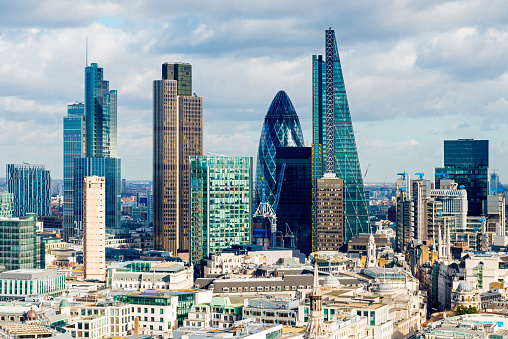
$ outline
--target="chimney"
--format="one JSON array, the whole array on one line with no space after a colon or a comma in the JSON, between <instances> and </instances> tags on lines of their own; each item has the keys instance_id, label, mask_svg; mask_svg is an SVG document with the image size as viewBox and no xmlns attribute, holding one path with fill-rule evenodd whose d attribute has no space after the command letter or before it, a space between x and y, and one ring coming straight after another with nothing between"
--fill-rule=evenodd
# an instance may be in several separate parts
<instances>
[{"instance_id":1,"label":"chimney","mask_svg":"<svg viewBox=\"0 0 508 339\"><path fill-rule=\"evenodd\" d=\"M139 334L139 317L136 317L134 320L134 334L137 335Z\"/></svg>"}]
</instances>

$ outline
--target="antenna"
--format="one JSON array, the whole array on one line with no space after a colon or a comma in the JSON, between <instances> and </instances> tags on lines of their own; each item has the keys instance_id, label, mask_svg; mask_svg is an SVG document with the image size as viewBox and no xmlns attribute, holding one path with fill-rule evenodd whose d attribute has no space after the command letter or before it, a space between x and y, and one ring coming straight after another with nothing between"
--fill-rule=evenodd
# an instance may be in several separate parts
<instances>
[{"instance_id":1,"label":"antenna","mask_svg":"<svg viewBox=\"0 0 508 339\"><path fill-rule=\"evenodd\" d=\"M86 67L88 67L88 36L86 36L86 50L85 54L86 58Z\"/></svg>"}]
</instances>

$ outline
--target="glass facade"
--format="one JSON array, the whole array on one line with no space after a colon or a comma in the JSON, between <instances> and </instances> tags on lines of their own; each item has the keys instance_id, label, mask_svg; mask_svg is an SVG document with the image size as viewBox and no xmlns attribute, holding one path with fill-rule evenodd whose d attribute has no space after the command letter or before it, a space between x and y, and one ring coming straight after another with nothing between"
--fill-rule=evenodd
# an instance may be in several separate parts
<instances>
[{"instance_id":1,"label":"glass facade","mask_svg":"<svg viewBox=\"0 0 508 339\"><path fill-rule=\"evenodd\" d=\"M74 199L74 227L72 231L69 235L71 237L82 237L83 231L83 210L84 178L91 176L105 177L106 228L120 228L120 223L121 195L120 191L121 187L120 170L120 159L114 158L74 158L74 185L73 189Z\"/></svg>"},{"instance_id":2,"label":"glass facade","mask_svg":"<svg viewBox=\"0 0 508 339\"><path fill-rule=\"evenodd\" d=\"M312 185L311 156L312 152L310 147L276 147L276 177L278 178L281 170L282 164L286 164L278 208L276 213L277 217L277 227L279 232L283 235L284 241L284 247L291 248L291 237L287 237L286 223L293 234L294 244L296 248L308 256L312 251L312 221L311 217L312 203Z\"/></svg>"},{"instance_id":3,"label":"glass facade","mask_svg":"<svg viewBox=\"0 0 508 339\"><path fill-rule=\"evenodd\" d=\"M103 69L99 67L96 63L93 63L85 68L85 105L86 127L86 157L116 157L117 107L117 90L109 90L109 81L103 80Z\"/></svg>"},{"instance_id":4,"label":"glass facade","mask_svg":"<svg viewBox=\"0 0 508 339\"><path fill-rule=\"evenodd\" d=\"M191 217L190 238L190 259L193 264L199 263L201 259L236 244L242 245L251 243L252 215L252 158L248 157L204 156L190 157L190 213Z\"/></svg>"},{"instance_id":5,"label":"glass facade","mask_svg":"<svg viewBox=\"0 0 508 339\"><path fill-rule=\"evenodd\" d=\"M323 176L326 162L327 146L326 112L327 108L333 109L333 126L328 130L333 132L334 139L333 144L333 153L329 150L328 154L334 154L333 162L336 176L343 179L344 189L344 243L348 242L351 238L361 233L370 233L370 229L368 217L368 204L366 198L351 118L337 45L334 31L330 29L325 32L326 56L331 60L323 60L322 55L314 55L312 61L313 68L312 72L313 104L313 195L315 203L317 179ZM316 207L313 206L313 245L316 238ZM331 90L327 94L327 89Z\"/></svg>"},{"instance_id":6,"label":"glass facade","mask_svg":"<svg viewBox=\"0 0 508 339\"><path fill-rule=\"evenodd\" d=\"M12 218L13 214L13 203L12 194L7 192L0 192L0 218Z\"/></svg>"},{"instance_id":7,"label":"glass facade","mask_svg":"<svg viewBox=\"0 0 508 339\"><path fill-rule=\"evenodd\" d=\"M84 103L77 103L66 106L68 110L68 115L63 118L63 169L63 193L64 197L63 214L63 222L65 241L69 240L67 236L73 232L74 226L74 207L73 203L74 169L74 158L84 157L85 151L85 120Z\"/></svg>"},{"instance_id":8,"label":"glass facade","mask_svg":"<svg viewBox=\"0 0 508 339\"><path fill-rule=\"evenodd\" d=\"M454 180L459 186L463 186L467 192L468 202L468 216L479 216L483 215L483 203L487 198L489 191L489 157L488 140L459 139L457 140L444 140L444 166L439 168L435 168L435 185L436 189L440 189L440 180L444 178Z\"/></svg>"},{"instance_id":9,"label":"glass facade","mask_svg":"<svg viewBox=\"0 0 508 339\"><path fill-rule=\"evenodd\" d=\"M37 268L37 263L36 214L29 214L26 219L10 218L4 218L0 219L0 265L4 266L6 271L27 268Z\"/></svg>"},{"instance_id":10,"label":"glass facade","mask_svg":"<svg viewBox=\"0 0 508 339\"><path fill-rule=\"evenodd\" d=\"M276 164L276 147L304 147L304 140L299 120L296 112L287 94L283 91L279 91L276 95L271 104L265 117L259 144L256 169L256 186L254 208L256 208L262 200L264 195L267 202L273 207L277 187Z\"/></svg>"},{"instance_id":11,"label":"glass facade","mask_svg":"<svg viewBox=\"0 0 508 339\"><path fill-rule=\"evenodd\" d=\"M18 164L7 164L7 184L8 192L12 194L13 198L13 216L18 217L25 216L29 213L34 213L38 216L50 216L50 197L51 179L49 170L46 170L44 165Z\"/></svg>"},{"instance_id":12,"label":"glass facade","mask_svg":"<svg viewBox=\"0 0 508 339\"><path fill-rule=\"evenodd\" d=\"M83 191L75 191L75 187L83 187L83 174L106 176L106 201L107 205L106 228L120 228L120 217L121 211L120 200L120 185L121 177L120 160L116 158L117 154L117 90L109 90L109 82L104 79L104 71L95 62L85 68L85 102L68 105L68 114L64 119L64 210L63 214L64 236L65 241L73 241L80 242L82 237ZM78 163L80 173L75 173L75 159L88 159ZM89 168L82 168L86 165L93 166Z\"/></svg>"}]
</instances>

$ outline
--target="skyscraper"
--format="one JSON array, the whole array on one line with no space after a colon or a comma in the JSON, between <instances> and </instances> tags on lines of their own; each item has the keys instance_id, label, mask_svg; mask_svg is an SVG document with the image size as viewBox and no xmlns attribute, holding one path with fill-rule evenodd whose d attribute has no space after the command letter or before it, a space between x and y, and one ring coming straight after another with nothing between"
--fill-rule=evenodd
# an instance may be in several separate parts
<instances>
[{"instance_id":1,"label":"skyscraper","mask_svg":"<svg viewBox=\"0 0 508 339\"><path fill-rule=\"evenodd\" d=\"M38 216L50 216L50 191L51 181L50 172L46 170L44 165L20 164L7 164L7 176L6 176L8 192L13 195L13 217L21 217L25 216L29 213L34 213Z\"/></svg>"},{"instance_id":2,"label":"skyscraper","mask_svg":"<svg viewBox=\"0 0 508 339\"><path fill-rule=\"evenodd\" d=\"M26 218L0 218L0 265L4 266L6 271L21 269L37 268L37 260L36 215L29 212Z\"/></svg>"},{"instance_id":3,"label":"skyscraper","mask_svg":"<svg viewBox=\"0 0 508 339\"><path fill-rule=\"evenodd\" d=\"M84 278L88 280L95 280L104 281L106 274L105 251L105 207L106 203L105 198L105 177L92 176L83 178L83 218L84 222L83 233L83 248Z\"/></svg>"},{"instance_id":4,"label":"skyscraper","mask_svg":"<svg viewBox=\"0 0 508 339\"><path fill-rule=\"evenodd\" d=\"M183 63L166 63L162 66L163 80L154 80L153 117L154 121L153 148L153 199L154 213L153 217L154 241L154 249L173 252L175 256L178 250L185 252L190 249L189 227L190 223L189 206L189 157L202 155L203 147L202 98L192 94L191 79L192 75L191 65Z\"/></svg>"},{"instance_id":5,"label":"skyscraper","mask_svg":"<svg viewBox=\"0 0 508 339\"><path fill-rule=\"evenodd\" d=\"M68 115L63 118L63 192L64 197L63 212L63 224L65 241L68 241L69 237L74 235L74 182L74 158L79 158L84 157L86 153L85 146L85 135L86 131L85 118L85 105L82 103L76 103L67 106L68 111Z\"/></svg>"},{"instance_id":6,"label":"skyscraper","mask_svg":"<svg viewBox=\"0 0 508 339\"><path fill-rule=\"evenodd\" d=\"M277 227L284 240L284 247L290 248L293 240L296 248L308 256L312 251L312 221L311 217L312 205L312 188L311 147L277 147L275 159L276 165L276 177L279 178L282 165L286 163L283 181L281 188L280 199L276 213L277 217ZM289 230L285 227L287 223Z\"/></svg>"},{"instance_id":7,"label":"skyscraper","mask_svg":"<svg viewBox=\"0 0 508 339\"><path fill-rule=\"evenodd\" d=\"M247 245L252 242L252 158L248 157L206 156L190 157L190 213L191 217L190 232L190 261L194 264L199 263L200 259L221 251L234 245Z\"/></svg>"},{"instance_id":8,"label":"skyscraper","mask_svg":"<svg viewBox=\"0 0 508 339\"><path fill-rule=\"evenodd\" d=\"M314 201L317 194L317 179L321 178L324 173L335 173L337 177L343 179L344 199L344 243L348 242L352 237L362 233L369 233L368 206L365 194L360 166L344 82L334 31L330 29L325 31L325 61L322 55L313 55L313 146L313 193ZM316 240L316 210L314 202L313 215L313 239Z\"/></svg>"},{"instance_id":9,"label":"skyscraper","mask_svg":"<svg viewBox=\"0 0 508 339\"><path fill-rule=\"evenodd\" d=\"M483 215L483 202L486 200L489 193L489 147L488 140L459 139L457 140L444 140L444 166L440 168L435 168L435 185L438 190L440 187L440 179L447 178L453 180L460 186L464 186L467 192L468 200L468 216L479 216Z\"/></svg>"},{"instance_id":10,"label":"skyscraper","mask_svg":"<svg viewBox=\"0 0 508 339\"><path fill-rule=\"evenodd\" d=\"M276 166L275 160L277 147L304 147L304 142L303 135L297 114L287 94L283 91L279 91L274 98L266 114L260 138L257 158L256 173L256 179L255 202L254 210L262 200L264 194L267 202L273 207L277 187Z\"/></svg>"},{"instance_id":11,"label":"skyscraper","mask_svg":"<svg viewBox=\"0 0 508 339\"><path fill-rule=\"evenodd\" d=\"M109 90L109 82L104 79L104 73L97 63L85 67L85 103L79 103L68 106L68 116L64 118L64 240L81 242L83 230L82 209L83 189L76 190L75 187L82 187L83 176L97 175L106 177L106 228L119 228L121 211L120 200L120 190L121 174L120 161L117 157L117 90ZM76 162L75 159L89 159ZM82 168L88 164L91 168ZM76 164L80 169L73 168Z\"/></svg>"}]
</instances>

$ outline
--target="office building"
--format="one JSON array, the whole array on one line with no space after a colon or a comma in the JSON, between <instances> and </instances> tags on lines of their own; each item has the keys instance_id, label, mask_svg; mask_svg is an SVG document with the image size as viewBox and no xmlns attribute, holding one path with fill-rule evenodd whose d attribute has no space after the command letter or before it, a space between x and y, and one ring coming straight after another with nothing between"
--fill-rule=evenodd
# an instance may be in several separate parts
<instances>
[{"instance_id":1,"label":"office building","mask_svg":"<svg viewBox=\"0 0 508 339\"><path fill-rule=\"evenodd\" d=\"M308 256L312 251L312 220L311 216L312 206L312 188L311 147L277 147L275 159L276 167L276 177L279 177L282 166L286 164L285 169L278 207L276 212L278 230L284 240L283 245L287 248L295 247Z\"/></svg>"},{"instance_id":2,"label":"office building","mask_svg":"<svg viewBox=\"0 0 508 339\"><path fill-rule=\"evenodd\" d=\"M316 204L317 208L316 217L316 229L317 233L315 245L315 251L340 251L344 243L344 233L343 228L344 210L343 212L344 201L343 180L332 175L329 178L325 173L325 176L317 180L317 187Z\"/></svg>"},{"instance_id":3,"label":"office building","mask_svg":"<svg viewBox=\"0 0 508 339\"><path fill-rule=\"evenodd\" d=\"M105 195L105 177L92 176L84 178L83 197L83 248L84 274L84 279L89 280L94 280L105 281L106 275L105 252L105 206L106 202Z\"/></svg>"},{"instance_id":4,"label":"office building","mask_svg":"<svg viewBox=\"0 0 508 339\"><path fill-rule=\"evenodd\" d=\"M76 103L67 106L68 114L63 119L63 194L64 198L63 209L63 220L64 236L67 242L70 236L74 234L74 158L79 158L84 157L86 153L85 146L85 135L86 131L85 118L85 107L84 103Z\"/></svg>"},{"instance_id":5,"label":"office building","mask_svg":"<svg viewBox=\"0 0 508 339\"><path fill-rule=\"evenodd\" d=\"M50 197L51 181L50 172L46 170L44 165L20 164L7 164L7 170L6 177L8 192L12 194L13 198L13 217L21 217L25 216L29 213L34 213L39 216L46 216L50 215Z\"/></svg>"},{"instance_id":6,"label":"office building","mask_svg":"<svg viewBox=\"0 0 508 339\"><path fill-rule=\"evenodd\" d=\"M440 179L447 179L454 180L460 187L463 186L467 192L468 200L468 216L481 216L483 204L489 193L489 149L488 140L460 139L456 140L444 140L444 166L435 169L435 185L438 190L440 187Z\"/></svg>"},{"instance_id":7,"label":"office building","mask_svg":"<svg viewBox=\"0 0 508 339\"><path fill-rule=\"evenodd\" d=\"M409 176L405 176L398 179L396 183L396 244L395 248L396 252L403 253L407 250L414 237L415 231L415 226L414 203L411 197L411 182Z\"/></svg>"},{"instance_id":8,"label":"office building","mask_svg":"<svg viewBox=\"0 0 508 339\"><path fill-rule=\"evenodd\" d=\"M254 209L256 209L265 195L265 199L272 207L275 200L276 191L278 182L276 163L276 147L304 147L304 142L303 135L298 117L292 103L287 94L283 91L279 91L274 98L267 112L262 129L259 143L256 169L255 194Z\"/></svg>"},{"instance_id":9,"label":"office building","mask_svg":"<svg viewBox=\"0 0 508 339\"><path fill-rule=\"evenodd\" d=\"M21 269L31 269L37 267L37 250L36 227L36 214L28 214L27 218L0 218L0 265L6 271Z\"/></svg>"},{"instance_id":10,"label":"office building","mask_svg":"<svg viewBox=\"0 0 508 339\"><path fill-rule=\"evenodd\" d=\"M73 200L74 214L73 212L74 226L73 230L68 230L69 240L73 242L75 241L79 242L83 232L83 218L84 212L83 210L84 178L92 176L105 177L105 214L106 229L119 228L121 213L121 195L120 191L121 187L120 168L121 161L117 158L87 158L74 158L74 187L73 192L74 196Z\"/></svg>"},{"instance_id":11,"label":"office building","mask_svg":"<svg viewBox=\"0 0 508 339\"><path fill-rule=\"evenodd\" d=\"M34 300L41 301L42 298L61 296L66 291L65 278L65 273L60 273L55 269L28 269L18 269L0 273L0 300Z\"/></svg>"},{"instance_id":12,"label":"office building","mask_svg":"<svg viewBox=\"0 0 508 339\"><path fill-rule=\"evenodd\" d=\"M313 216L313 232L316 232L316 213L317 179L321 178L325 173L335 173L337 177L343 179L344 199L344 205L343 240L346 244L351 238L361 233L370 233L370 228L368 216L368 208L356 145L338 50L334 31L330 29L325 31L325 59L320 55L314 55L312 60L313 68L312 76L313 102L313 158L312 162L313 172L313 195L314 199Z\"/></svg>"},{"instance_id":13,"label":"office building","mask_svg":"<svg viewBox=\"0 0 508 339\"><path fill-rule=\"evenodd\" d=\"M498 195L489 195L484 202L484 214L487 219L485 227L485 231L489 233L494 233L500 236L506 236L506 218L505 197Z\"/></svg>"},{"instance_id":14,"label":"office building","mask_svg":"<svg viewBox=\"0 0 508 339\"><path fill-rule=\"evenodd\" d=\"M0 218L12 218L13 216L13 203L12 194L7 192L0 192Z\"/></svg>"},{"instance_id":15,"label":"office building","mask_svg":"<svg viewBox=\"0 0 508 339\"><path fill-rule=\"evenodd\" d=\"M121 172L121 163L117 156L117 90L109 90L109 81L104 80L104 70L95 63L85 66L85 98L84 103L78 103L68 106L68 116L64 118L64 237L65 241L81 243L83 234L82 205L83 193L82 186L84 177L94 175L106 177L106 228L120 228L120 222L121 208L120 204Z\"/></svg>"},{"instance_id":16,"label":"office building","mask_svg":"<svg viewBox=\"0 0 508 339\"><path fill-rule=\"evenodd\" d=\"M190 157L190 214L191 218L190 227L190 259L193 264L199 263L202 258L221 251L234 245L247 245L251 243L252 239L252 158L248 157L201 156L197 157Z\"/></svg>"},{"instance_id":17,"label":"office building","mask_svg":"<svg viewBox=\"0 0 508 339\"><path fill-rule=\"evenodd\" d=\"M189 207L189 156L202 156L203 146L203 139L202 98L192 95L191 78L191 65L180 63L165 63L163 67L163 79L154 81L153 116L154 121L153 148L153 208L154 250L170 251L176 256L178 249L182 252L187 252L190 246L189 231L190 220Z\"/></svg>"}]
</instances>

